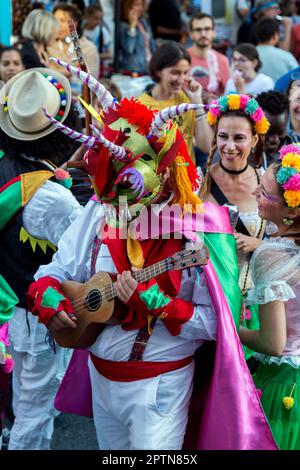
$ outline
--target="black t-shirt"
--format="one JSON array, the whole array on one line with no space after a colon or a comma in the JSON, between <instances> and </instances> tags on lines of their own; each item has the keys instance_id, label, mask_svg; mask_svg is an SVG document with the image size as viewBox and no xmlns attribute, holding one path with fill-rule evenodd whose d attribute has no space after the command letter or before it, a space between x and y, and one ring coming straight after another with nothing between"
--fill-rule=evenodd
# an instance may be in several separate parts
<instances>
[{"instance_id":1,"label":"black t-shirt","mask_svg":"<svg viewBox=\"0 0 300 470\"><path fill-rule=\"evenodd\" d=\"M182 28L182 24L180 8L176 0L152 0L149 7L149 17L153 34L155 38L160 37L158 38L173 40L180 40L180 32ZM157 26L178 30L178 35L172 35L157 33Z\"/></svg>"}]
</instances>

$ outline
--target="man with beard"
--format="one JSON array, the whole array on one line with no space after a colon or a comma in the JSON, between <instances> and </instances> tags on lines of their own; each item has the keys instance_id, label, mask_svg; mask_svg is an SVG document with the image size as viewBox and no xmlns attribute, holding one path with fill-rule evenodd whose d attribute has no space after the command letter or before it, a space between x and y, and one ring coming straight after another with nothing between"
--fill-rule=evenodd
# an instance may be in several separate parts
<instances>
[{"instance_id":1,"label":"man with beard","mask_svg":"<svg viewBox=\"0 0 300 470\"><path fill-rule=\"evenodd\" d=\"M8 312L4 321L9 321L11 351L15 366L13 377L13 407L15 419L10 438L9 450L25 450L50 449L54 417L53 400L58 386L57 375L63 355L59 347L55 354L51 349L46 328L27 312L26 293L35 273L40 265L49 263L61 236L70 224L81 213L81 207L68 189L71 183L68 173L56 167L68 160L78 145L73 145L66 137L49 125L42 109L52 110L59 120L77 126L77 113L71 104L71 89L68 79L58 72L45 68L36 68L21 72L7 82L2 89L0 95L0 138L2 151L0 164L0 313ZM7 309L8 301L11 308Z\"/></svg>"},{"instance_id":2,"label":"man with beard","mask_svg":"<svg viewBox=\"0 0 300 470\"><path fill-rule=\"evenodd\" d=\"M287 97L281 93L271 90L270 91L259 94L256 99L266 115L267 118L270 123L270 127L265 139L265 151L263 165L265 169L270 165L278 160L279 153L278 152L280 147L299 141L299 136L290 129L287 129L289 116L289 106Z\"/></svg>"},{"instance_id":3,"label":"man with beard","mask_svg":"<svg viewBox=\"0 0 300 470\"><path fill-rule=\"evenodd\" d=\"M192 47L188 49L192 59L191 67L192 65L191 75L202 85L206 102L213 98L218 97L224 93L225 86L227 81L230 77L230 67L229 62L226 56L212 49L213 40L216 36L215 27L215 23L213 17L207 14L198 12L193 15L190 22L190 36L194 43Z\"/></svg>"}]
</instances>

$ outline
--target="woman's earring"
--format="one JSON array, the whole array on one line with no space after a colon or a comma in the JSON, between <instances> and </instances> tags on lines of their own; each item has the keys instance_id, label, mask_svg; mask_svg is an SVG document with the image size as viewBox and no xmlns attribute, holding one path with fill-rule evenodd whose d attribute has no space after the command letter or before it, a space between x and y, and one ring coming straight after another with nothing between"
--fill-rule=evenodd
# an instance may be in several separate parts
<instances>
[{"instance_id":1,"label":"woman's earring","mask_svg":"<svg viewBox=\"0 0 300 470\"><path fill-rule=\"evenodd\" d=\"M288 218L290 217L286 217L282 219L283 223L288 226L290 226L294 223L293 219Z\"/></svg>"}]
</instances>

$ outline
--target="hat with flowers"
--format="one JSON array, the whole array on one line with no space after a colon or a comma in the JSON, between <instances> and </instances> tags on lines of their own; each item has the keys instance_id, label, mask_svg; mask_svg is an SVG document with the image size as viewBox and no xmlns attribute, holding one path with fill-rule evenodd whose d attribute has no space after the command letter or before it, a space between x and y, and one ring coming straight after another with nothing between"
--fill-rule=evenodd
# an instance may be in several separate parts
<instances>
[{"instance_id":1,"label":"hat with flowers","mask_svg":"<svg viewBox=\"0 0 300 470\"><path fill-rule=\"evenodd\" d=\"M300 142L295 144L291 144L284 146L279 150L279 155L280 167L276 175L276 180L281 186L283 190L283 195L288 207L298 207L300 204Z\"/></svg>"},{"instance_id":2,"label":"hat with flowers","mask_svg":"<svg viewBox=\"0 0 300 470\"><path fill-rule=\"evenodd\" d=\"M258 134L266 134L270 126L269 122L265 116L264 112L255 99L247 95L232 94L228 94L221 97L217 100L212 100L209 106L209 110L207 114L207 120L210 125L216 124L219 118L227 112L232 111L242 110L250 117L254 124L255 129Z\"/></svg>"}]
</instances>

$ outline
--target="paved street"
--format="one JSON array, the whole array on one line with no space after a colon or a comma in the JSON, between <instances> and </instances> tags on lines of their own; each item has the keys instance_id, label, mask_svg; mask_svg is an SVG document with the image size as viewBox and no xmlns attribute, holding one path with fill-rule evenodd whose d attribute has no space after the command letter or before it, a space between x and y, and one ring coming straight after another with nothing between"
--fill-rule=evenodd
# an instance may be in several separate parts
<instances>
[{"instance_id":1,"label":"paved street","mask_svg":"<svg viewBox=\"0 0 300 470\"><path fill-rule=\"evenodd\" d=\"M55 420L55 428L51 447L54 450L97 450L98 448L95 429L92 419L75 415L61 413Z\"/></svg>"}]
</instances>

